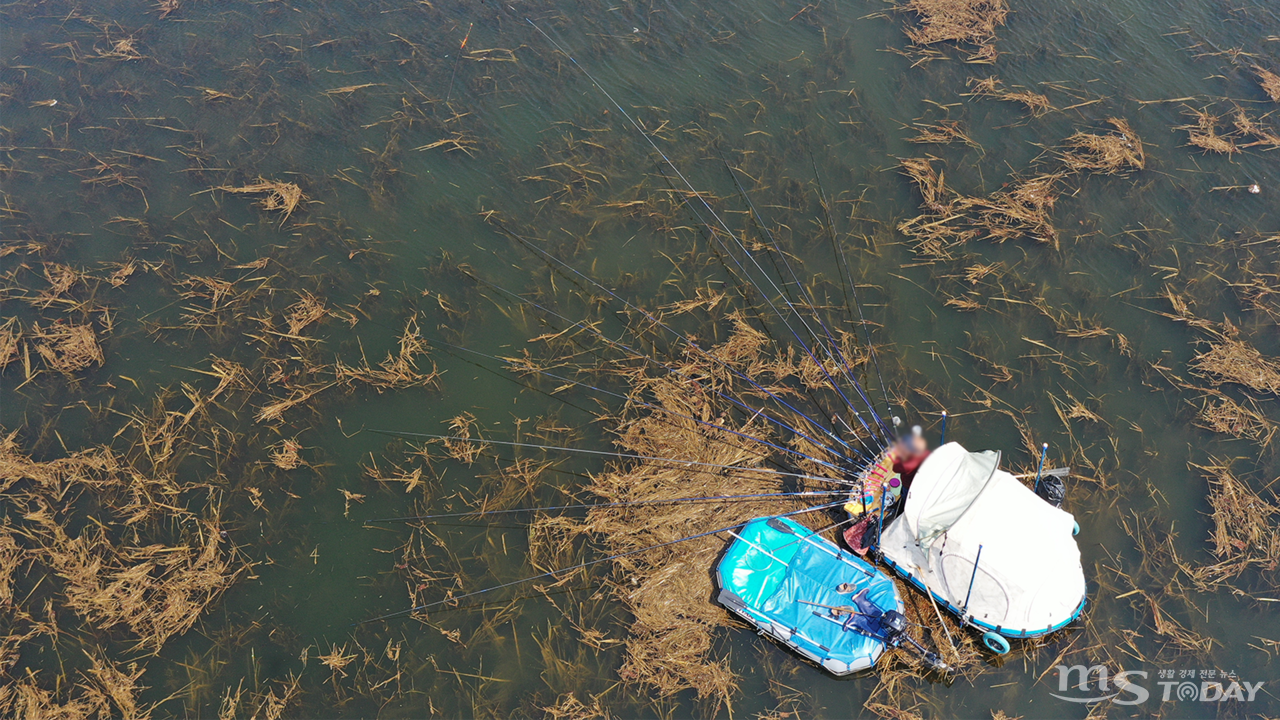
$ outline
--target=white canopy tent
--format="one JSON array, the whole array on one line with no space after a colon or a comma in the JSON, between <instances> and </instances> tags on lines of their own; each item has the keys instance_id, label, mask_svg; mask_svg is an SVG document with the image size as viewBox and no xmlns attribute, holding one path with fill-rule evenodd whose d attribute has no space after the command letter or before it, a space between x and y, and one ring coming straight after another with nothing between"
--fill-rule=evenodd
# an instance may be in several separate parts
<instances>
[{"instance_id":1,"label":"white canopy tent","mask_svg":"<svg viewBox=\"0 0 1280 720\"><path fill-rule=\"evenodd\" d=\"M1070 514L1047 503L1010 474L998 468L999 452L970 453L954 441L937 449L923 462L907 494L903 511L884 531L880 551L900 571L917 579L963 617L1007 635L1033 636L1058 628L1074 618L1085 597L1085 582L1079 549L1073 536L1074 519Z\"/></svg>"}]
</instances>

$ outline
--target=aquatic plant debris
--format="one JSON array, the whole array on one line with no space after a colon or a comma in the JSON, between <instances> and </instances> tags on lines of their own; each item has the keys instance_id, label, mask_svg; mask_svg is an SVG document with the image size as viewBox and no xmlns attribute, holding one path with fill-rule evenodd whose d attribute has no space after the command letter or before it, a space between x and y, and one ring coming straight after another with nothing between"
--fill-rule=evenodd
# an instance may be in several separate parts
<instances>
[{"instance_id":1,"label":"aquatic plant debris","mask_svg":"<svg viewBox=\"0 0 1280 720\"><path fill-rule=\"evenodd\" d=\"M1263 356L1259 350L1237 336L1235 329L1228 326L1227 330L1208 343L1208 349L1197 354L1192 363L1192 367L1196 372L1217 382L1231 382L1265 393L1280 394L1280 361Z\"/></svg>"},{"instance_id":2,"label":"aquatic plant debris","mask_svg":"<svg viewBox=\"0 0 1280 720\"><path fill-rule=\"evenodd\" d=\"M1146 164L1142 142L1125 119L1110 118L1106 121L1114 128L1114 132L1103 134L1077 132L1064 141L1065 149L1062 153L1063 164L1072 171L1085 171L1103 174L1120 174L1144 169Z\"/></svg>"},{"instance_id":3,"label":"aquatic plant debris","mask_svg":"<svg viewBox=\"0 0 1280 720\"><path fill-rule=\"evenodd\" d=\"M259 178L256 182L241 186L220 186L214 189L235 194L251 194L266 195L259 202L262 208L269 212L279 212L283 215L281 222L288 220L301 201L305 199L302 189L295 183L275 181Z\"/></svg>"},{"instance_id":4,"label":"aquatic plant debris","mask_svg":"<svg viewBox=\"0 0 1280 720\"><path fill-rule=\"evenodd\" d=\"M906 33L910 40L919 46L949 41L981 46L994 39L996 29L1004 24L1009 10L1006 0L910 0L894 7L897 11L915 14L919 24L908 27Z\"/></svg>"}]
</instances>

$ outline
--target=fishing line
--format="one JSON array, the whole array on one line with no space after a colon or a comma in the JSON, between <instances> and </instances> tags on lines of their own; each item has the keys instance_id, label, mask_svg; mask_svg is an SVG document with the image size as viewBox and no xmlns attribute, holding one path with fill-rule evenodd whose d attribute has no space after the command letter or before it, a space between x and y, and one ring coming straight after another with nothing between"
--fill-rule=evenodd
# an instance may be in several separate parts
<instances>
[{"instance_id":1,"label":"fishing line","mask_svg":"<svg viewBox=\"0 0 1280 720\"><path fill-rule=\"evenodd\" d=\"M658 153L694 196L698 199L720 226L738 245L778 294L785 296L746 247L742 243L678 168L636 121L590 73L576 61L574 57L530 19L526 17L526 22L532 26L558 50L566 56L618 110L642 136L654 151ZM823 367L797 333L786 321L768 296L762 293L762 297L792 334L808 355L819 367ZM788 303L788 307L812 335L817 336L794 307ZM727 253L740 268L741 264L732 253ZM711 235L719 242L717 234L713 229Z\"/></svg>"},{"instance_id":2,"label":"fishing line","mask_svg":"<svg viewBox=\"0 0 1280 720\"><path fill-rule=\"evenodd\" d=\"M494 510L476 510L464 512L372 519L362 521L366 523L399 522L491 515L581 509L612 508L666 505L695 504L718 502L742 502L755 499L783 499L800 497L842 495L848 490L827 490L781 493L769 493L742 495L712 496L663 500L637 501L610 503L593 503Z\"/></svg>"},{"instance_id":3,"label":"fishing line","mask_svg":"<svg viewBox=\"0 0 1280 720\"><path fill-rule=\"evenodd\" d=\"M518 386L534 391L568 406L593 415L590 411L566 400L555 394L513 378L510 371L500 372L456 354L449 349L458 350L505 362L503 358L486 354L472 349L438 340L428 340L433 345L440 346L448 354ZM817 479L829 482L833 479L762 469L754 470L810 479ZM733 445L723 438L709 436L705 439L739 450L739 446ZM675 422L665 416L657 415L655 420L678 428ZM761 456L762 461L770 463L783 468L783 464L768 456ZM557 448L529 443L525 446L546 449L564 449L576 451L570 448ZM553 468L554 471L581 476L580 474ZM678 459L660 459L676 463L686 462ZM496 459L502 460L506 458L494 455ZM753 470L752 468L739 468L743 470ZM369 430L374 433L383 431ZM863 465L856 468L863 469Z\"/></svg>"},{"instance_id":4,"label":"fishing line","mask_svg":"<svg viewBox=\"0 0 1280 720\"><path fill-rule=\"evenodd\" d=\"M703 420L664 408L624 395L596 387L539 369L533 371L551 378L589 389L679 417L756 442L767 445L778 450L795 454L838 471L843 469L832 464L791 448L785 448L765 440ZM647 359L645 355L620 342L610 340L597 330L581 322L576 322L534 302L477 277L476 280L492 287L555 317L594 333L604 341L618 346ZM765 419L778 425L813 443L820 448L842 459L853 462L853 458L847 456L772 417L763 411L752 408L731 397L712 389L717 394ZM464 351L506 362L514 361L454 345ZM696 380L654 361L659 367L701 386ZM841 444L849 446L840 439Z\"/></svg>"},{"instance_id":5,"label":"fishing line","mask_svg":"<svg viewBox=\"0 0 1280 720\"><path fill-rule=\"evenodd\" d=\"M551 450L650 461L658 461L749 472L760 472L789 477L841 484L851 484L846 481L798 473L790 473L762 468L751 468L738 466L656 457L627 453L516 442L423 433L370 429L369 432L393 436L421 437L432 439L501 445L516 447L530 447Z\"/></svg>"},{"instance_id":6,"label":"fishing line","mask_svg":"<svg viewBox=\"0 0 1280 720\"><path fill-rule=\"evenodd\" d=\"M818 423L774 393L760 385L752 378L705 350L685 335L642 308L634 305L575 268L534 245L526 239L508 229L498 221L494 221L494 225L503 233L516 240L527 248L536 252L547 260L551 261L577 275L622 303L627 307L643 314L647 319L671 333L686 344L750 384L755 388L806 420L846 447L851 447L840 438L824 428ZM527 302L524 298L517 295L522 302ZM663 365L653 359L656 364Z\"/></svg>"},{"instance_id":7,"label":"fishing line","mask_svg":"<svg viewBox=\"0 0 1280 720\"><path fill-rule=\"evenodd\" d=\"M557 569L464 594L416 606L411 608L353 623L352 627L397 617L494 591L581 569L601 563L668 546L724 532L742 526L743 521L728 526L608 556L584 562L573 566ZM814 512L841 505L843 501L784 513L773 517L786 517Z\"/></svg>"},{"instance_id":8,"label":"fishing line","mask_svg":"<svg viewBox=\"0 0 1280 720\"><path fill-rule=\"evenodd\" d=\"M800 290L814 317L821 327L828 343L832 348L824 348L828 357L837 364L845 378L856 389L872 415L876 416L874 407L856 379L848 373L849 363L842 350L835 341L830 330L816 309L816 300L801 281L791 266L772 232L767 226L750 197L739 181L734 170L722 156L722 160L740 194L746 203L757 225L769 239L781 261L791 275L794 283ZM827 372L824 366L820 365L823 374L845 401L852 411L853 403L847 398ZM816 340L818 335L810 329ZM832 354L833 349L839 358ZM882 444L879 451L885 448Z\"/></svg>"},{"instance_id":9,"label":"fishing line","mask_svg":"<svg viewBox=\"0 0 1280 720\"><path fill-rule=\"evenodd\" d=\"M846 312L848 312L848 300L850 292L859 317L859 324L864 331L865 343L875 367L886 405L886 415L892 415L892 410L880 371L877 357L867 329L861 305L857 297L857 291L844 249L839 245L833 220L811 148L809 152L815 176L818 183L823 207L833 251L839 261L838 268L842 268L841 275L847 278ZM885 442L889 443L889 430L883 419L875 412L873 404L865 391L863 397L877 423ZM842 290L846 287L842 284Z\"/></svg>"},{"instance_id":10,"label":"fishing line","mask_svg":"<svg viewBox=\"0 0 1280 720\"><path fill-rule=\"evenodd\" d=\"M449 89L446 97L445 104L448 105L451 95L458 68L462 59L463 53L474 25L474 23L470 23L468 30L460 46L454 65L449 85Z\"/></svg>"}]
</instances>

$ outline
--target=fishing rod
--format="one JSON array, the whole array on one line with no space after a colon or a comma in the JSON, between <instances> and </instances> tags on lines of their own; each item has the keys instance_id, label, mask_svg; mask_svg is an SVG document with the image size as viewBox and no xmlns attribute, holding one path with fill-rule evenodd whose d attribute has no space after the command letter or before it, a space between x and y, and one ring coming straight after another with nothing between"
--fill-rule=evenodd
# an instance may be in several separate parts
<instances>
[{"instance_id":1,"label":"fishing rod","mask_svg":"<svg viewBox=\"0 0 1280 720\"><path fill-rule=\"evenodd\" d=\"M716 258L720 266L733 281L731 285L742 299L761 332L766 335L775 348L779 343L759 304L747 288L764 298L764 293L748 275L741 274L726 262L725 255L732 257L732 253L716 244L709 244L709 248ZM838 429L837 422L839 415L830 411L814 392L814 388L807 384L801 384L801 392L809 398L830 424L833 431ZM689 200L683 199L680 204L688 209L704 232L709 243L713 240L718 231L709 223ZM657 169L667 181L668 190L673 194L685 196L689 193L679 190L660 163ZM778 318L789 331L790 327L784 318ZM734 258L734 264L741 269L742 265ZM850 434L857 434L850 430Z\"/></svg>"},{"instance_id":2,"label":"fishing rod","mask_svg":"<svg viewBox=\"0 0 1280 720\"><path fill-rule=\"evenodd\" d=\"M824 491L811 491L683 498L664 500L636 501L609 503L591 503L494 510L476 510L464 512L372 519L363 521L364 523L401 522L505 514L581 509L594 509L707 503L718 502L742 502L757 499L784 499L800 497L842 495L848 492L844 490L828 490Z\"/></svg>"},{"instance_id":3,"label":"fishing rod","mask_svg":"<svg viewBox=\"0 0 1280 720\"><path fill-rule=\"evenodd\" d=\"M816 299L803 284L787 259L772 231L768 228L749 195L739 181L734 170L722 156L722 160L740 194L746 203L757 225L769 239L777 254L792 277L794 283L800 290L804 299L813 311L813 316L822 328L823 333L831 347L826 349L828 357L839 366L845 378L858 392L868 409L876 420L883 423L860 384L848 372L849 362L839 345L835 341L828 326L816 309ZM824 375L846 402L852 410L853 405L835 383L823 366L819 366ZM839 355L838 359L832 354L832 350ZM879 449L884 450L883 444Z\"/></svg>"},{"instance_id":4,"label":"fishing rod","mask_svg":"<svg viewBox=\"0 0 1280 720\"><path fill-rule=\"evenodd\" d=\"M679 417L772 447L780 451L792 453L842 472L841 468L794 449L780 446L765 440L708 422L692 416L686 415L617 393L599 388L540 369L533 369L539 374L638 404L642 406ZM615 344L643 358L652 359L648 356L618 341L612 341L597 330L582 322L576 322L537 303L482 279L474 278L479 281L547 313L595 334L606 343ZM743 408L811 442L820 448L850 462L855 460L758 409L746 405L740 401L712 388L713 392ZM696 379L654 361L659 367L701 386ZM513 361L466 348L454 346L461 350L505 362ZM840 439L841 445L849 446ZM863 456L863 461L871 461Z\"/></svg>"},{"instance_id":5,"label":"fishing rod","mask_svg":"<svg viewBox=\"0 0 1280 720\"><path fill-rule=\"evenodd\" d=\"M664 364L655 358L620 341L611 339L584 321L575 321L522 296L481 278L471 276L475 281L493 288L518 301L526 304L576 327L592 333L608 346L617 348L638 358L653 364L669 373L674 374L702 388L703 384L696 379ZM750 417L760 416L785 429L846 460L852 459L767 413L763 408L754 408L733 397L713 388L707 388L712 392L742 408L750 413ZM835 441L861 455L857 450L837 436L831 433L806 415L778 398L779 402L795 412L802 418L831 436ZM726 365L732 370L741 376L754 386L767 393L769 392L747 376ZM714 357L694 344L693 347L710 357ZM510 362L510 360L493 356L489 357ZM862 459L869 461L868 457L863 454Z\"/></svg>"},{"instance_id":6,"label":"fishing rod","mask_svg":"<svg viewBox=\"0 0 1280 720\"><path fill-rule=\"evenodd\" d=\"M571 327L578 327L594 334L602 341L612 347L616 347L639 358L647 361L666 371L692 383L700 389L705 387L698 379L665 365L656 359L619 341L611 339L584 321L574 321L533 301L480 278L473 278L478 282L485 284L517 300L566 322L571 323ZM844 460L853 461L855 459L842 453L768 413L762 408L755 408L730 395L726 394L710 386L708 390L750 413L749 418L762 417L772 423L811 442L820 448ZM792 408L799 416L832 437L837 442L858 455L862 461L870 463L872 459L847 443L838 436L834 435L799 411ZM581 383L539 369L534 371L556 379L581 385L594 390L619 397L626 397ZM511 359L494 356L486 356L491 358L510 363ZM461 349L481 355L486 354L464 348ZM748 382L759 387L753 380L747 378ZM685 416L673 413L681 417Z\"/></svg>"},{"instance_id":7,"label":"fishing rod","mask_svg":"<svg viewBox=\"0 0 1280 720\"><path fill-rule=\"evenodd\" d=\"M819 193L833 253L838 261L837 268L842 278L842 289L845 299L846 315L850 314L848 310L850 294L859 316L859 324L864 330L865 344L875 366L886 405L886 415L892 415L892 410L879 368L874 346L871 342L861 304L858 300L856 286L844 249L839 244L830 206L811 147L808 148L815 179L819 188ZM872 411L887 444L889 430L883 419ZM864 399L870 407L872 404L868 394L864 394Z\"/></svg>"},{"instance_id":8,"label":"fishing rod","mask_svg":"<svg viewBox=\"0 0 1280 720\"><path fill-rule=\"evenodd\" d=\"M616 108L642 136L654 151L658 153L689 190L697 198L725 232L733 239L774 289L785 297L782 292L759 264L755 257L742 243L667 155L660 149L649 135L638 123L596 79L593 75L580 65L574 57L530 19L526 17L526 21L548 40L552 45L569 59ZM786 321L768 296L762 293L762 297L774 311L806 353L825 372L825 367L819 362L795 330ZM795 307L787 303L792 312L811 333L816 336ZM741 269L741 264L733 254L725 251ZM713 228L710 234L720 242Z\"/></svg>"},{"instance_id":9,"label":"fishing rod","mask_svg":"<svg viewBox=\"0 0 1280 720\"><path fill-rule=\"evenodd\" d=\"M826 371L825 364L818 360L813 351L794 328L788 323L769 296L750 280L750 274L731 250L719 238L720 233L704 219L696 207L687 201L685 203L703 225L707 227L710 238L720 245L724 255L728 256L739 269L749 285L753 287L804 351L806 355L820 370L830 385L845 403L848 408L856 413L856 409ZM719 218L697 191L691 188L691 192L699 197L702 203L741 249L766 279L814 340L818 340L818 335L799 312L787 293L780 288L760 265L756 258L726 226L723 220ZM676 174L684 179L677 169ZM832 414L822 408L827 415Z\"/></svg>"},{"instance_id":10,"label":"fishing rod","mask_svg":"<svg viewBox=\"0 0 1280 720\"><path fill-rule=\"evenodd\" d=\"M521 381L513 377L510 371L500 372L479 363L456 354L451 350L458 350L505 362L507 361L501 358L439 340L429 341L434 345L439 346L449 355L502 379L512 383L520 387L531 390L563 404L588 414L594 413L561 397L536 386ZM708 440L732 447L725 439L709 435ZM789 473L781 473L787 475L829 481L829 479ZM656 419L664 423L676 426L672 420L659 415ZM781 463L771 458L763 457L764 461L782 467ZM550 450L549 446L531 445L531 447L539 447ZM758 469L759 472L779 472L772 470ZM669 459L670 462L685 462L679 460ZM502 458L495 456L498 460ZM557 472L567 472L561 470Z\"/></svg>"},{"instance_id":11,"label":"fishing rod","mask_svg":"<svg viewBox=\"0 0 1280 720\"><path fill-rule=\"evenodd\" d=\"M440 346L447 354L493 375L523 388L531 390L563 404L593 416L592 412L557 395L531 384L523 382L513 377L511 371L500 372L470 359L465 358L455 353L452 349L478 354L484 357L501 360L500 358L442 341L430 341L434 345ZM675 423L671 420L659 415L654 418L675 428ZM718 443L730 446L728 442L722 438L709 436L708 439ZM780 466L778 462L769 458L763 458L767 462ZM504 459L495 455L495 459ZM544 446L531 445L536 448ZM676 459L671 462L681 462ZM568 471L556 470L560 472Z\"/></svg>"},{"instance_id":12,"label":"fishing rod","mask_svg":"<svg viewBox=\"0 0 1280 720\"><path fill-rule=\"evenodd\" d=\"M553 570L471 592L420 605L404 610L353 623L352 627L397 617L468 598L545 578L551 578L560 574L581 569L601 563L629 556L728 531L741 526L743 521L728 526L616 554ZM840 505L843 501L789 512L774 517L787 517L819 511Z\"/></svg>"},{"instance_id":13,"label":"fishing rod","mask_svg":"<svg viewBox=\"0 0 1280 720\"><path fill-rule=\"evenodd\" d=\"M537 253L544 258L544 262L554 263L580 277L620 302L628 308L643 314L645 318L667 331L696 351L747 382L754 388L762 392L799 416L803 418L846 447L851 447L840 438L823 427L818 423L771 391L757 383L754 379L710 353L685 335L646 310L629 302L584 273L533 244L527 239L508 229L499 221L492 222L499 231ZM521 302L529 302L524 298L517 295ZM862 459L871 459L864 455Z\"/></svg>"},{"instance_id":14,"label":"fishing rod","mask_svg":"<svg viewBox=\"0 0 1280 720\"><path fill-rule=\"evenodd\" d=\"M676 463L728 470L767 473L786 477L844 484L844 481L799 473L791 473L763 468L754 468L649 456L627 453L516 442L423 433L370 429L369 432L393 436L421 437L432 439L502 445L514 447L523 447L630 459Z\"/></svg>"},{"instance_id":15,"label":"fishing rod","mask_svg":"<svg viewBox=\"0 0 1280 720\"><path fill-rule=\"evenodd\" d=\"M835 238L834 224L832 222L830 229L833 247L838 255L845 272L850 278L849 287L854 306L858 312L859 324L863 330L864 336L864 341L870 355L882 392L886 407L887 415L892 415L892 407L883 378L874 345L871 340L862 306L858 299L856 284L852 280L852 273L849 267L846 254ZM884 432L887 440L889 435L896 436L896 431L890 428L881 418L877 417L879 424ZM831 223L831 219L828 212L828 222ZM815 176L817 171L815 162Z\"/></svg>"},{"instance_id":16,"label":"fishing rod","mask_svg":"<svg viewBox=\"0 0 1280 720\"><path fill-rule=\"evenodd\" d=\"M846 368L848 363L831 333L830 329L817 310L816 300L799 278L774 235L755 206L749 195L739 181L733 169L722 154L721 158L739 194L746 203L753 221L769 240L776 254L768 256L776 271L781 277L781 272L778 268L778 257L791 276L793 284L800 289L801 299L823 331L820 336L795 309L796 303L785 290L780 290L786 297L786 304L795 311L801 322L814 340L814 346L822 349L828 359L837 365L846 379L862 394L862 390L856 380L849 375ZM855 409L853 404L826 370L825 363L816 363L828 383L851 410ZM783 289L788 285L785 278L781 278ZM874 415L874 408L868 403L868 408ZM832 352L833 347L839 355L838 359ZM874 454L878 451L870 451Z\"/></svg>"},{"instance_id":17,"label":"fishing rod","mask_svg":"<svg viewBox=\"0 0 1280 720\"><path fill-rule=\"evenodd\" d=\"M849 298L848 285L852 283L852 278L845 273L847 267L840 262L843 258L839 249L828 199L817 168L816 161L811 145L806 144L819 193L820 204L823 210L824 219L834 258L836 262L836 268L840 282L839 286L844 300L843 305L845 319L848 324L852 325L854 321Z\"/></svg>"},{"instance_id":18,"label":"fishing rod","mask_svg":"<svg viewBox=\"0 0 1280 720\"><path fill-rule=\"evenodd\" d=\"M798 450L781 446L766 440L688 415L680 413L625 395L597 387L537 368L534 372L556 380L630 402L657 412L692 421L713 429L729 433L735 436L765 445L776 450L794 454L838 471L843 471L840 467L811 456ZM791 428L780 421L773 420L775 423L811 441L821 448L843 459L853 461L851 459ZM512 362L512 359L506 359L465 348L458 348L478 355L485 356L501 361ZM768 419L772 419L760 411L757 414Z\"/></svg>"},{"instance_id":19,"label":"fishing rod","mask_svg":"<svg viewBox=\"0 0 1280 720\"><path fill-rule=\"evenodd\" d=\"M505 227L500 221L492 220L492 224L501 232L542 256L543 260L555 271L553 263L587 281L628 308L640 313L651 322L667 331L703 356L723 367L758 390L815 426L844 446L849 447L843 440L773 392L762 386L749 376L710 353L688 337L642 307L637 306L618 295L594 279L535 245L527 239ZM476 281L490 286L522 302L554 315L565 321L593 332L600 333L582 322L575 322L559 314L542 307L518 294L504 289L480 278L471 276ZM656 359L632 349L618 341L614 341L601 337L605 342L617 345L665 369L671 370ZM574 278L560 275L585 291Z\"/></svg>"}]
</instances>

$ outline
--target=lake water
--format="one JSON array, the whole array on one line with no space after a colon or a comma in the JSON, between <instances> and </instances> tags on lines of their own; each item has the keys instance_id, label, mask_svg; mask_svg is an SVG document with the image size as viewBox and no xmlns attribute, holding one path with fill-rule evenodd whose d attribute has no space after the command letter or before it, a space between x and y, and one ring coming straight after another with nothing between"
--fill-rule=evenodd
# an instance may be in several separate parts
<instances>
[{"instance_id":1,"label":"lake water","mask_svg":"<svg viewBox=\"0 0 1280 720\"><path fill-rule=\"evenodd\" d=\"M151 505L189 507L187 521L157 515L134 526L83 494L57 512L73 536L101 524L118 545L177 542L185 522L214 521L246 571L188 629L149 654L126 627L97 625L63 603L62 578L32 549L4 612L25 628L50 599L62 634L26 640L4 670L67 700L87 678L86 650L139 669L153 716L213 717L233 705L241 718L296 679L285 717L535 717L570 694L615 716L868 716L876 673L838 681L740 626L719 630L714 651L741 675L730 710L685 691L662 699L617 677L625 649L580 642L584 625L625 640L628 618L605 589L606 563L544 597L527 585L486 596L486 604L355 626L359 621L442 598L446 586L471 591L535 574L522 522L364 525L364 519L453 511L497 488L492 464L423 459L376 429L439 434L466 412L494 439L526 438L538 422L577 447L609 451L610 396L515 378L483 354L511 356L560 326L502 293L516 291L619 336L619 306L575 299L570 282L500 231L508 227L645 309L733 285L692 213L673 200L686 189L608 97L529 21L573 54L736 231L752 225L726 161L798 267L833 299L841 284L818 197L825 194L902 419L937 434L940 409L951 412L947 435L974 449L1002 448L1007 466L1034 470L1036 445L1051 443L1049 465L1072 465L1067 506L1076 516L1090 590L1087 623L1035 651L1021 649L951 683L917 682L922 704L900 710L929 717L1085 717L1090 707L1057 699L1059 659L1149 672L1150 701L1102 707L1106 716L1218 717L1276 715L1280 625L1275 567L1252 567L1210 592L1186 591L1161 545L1192 566L1213 564L1207 464L1227 464L1249 488L1274 503L1276 446L1195 425L1212 383L1190 367L1212 334L1171 316L1170 291L1216 329L1228 322L1268 359L1279 357L1280 165L1264 145L1218 155L1187 145L1191 109L1220 115L1224 135L1237 108L1280 128L1252 67L1280 69L1280 7L1264 0L1017 0L997 35L995 64L964 62L973 49L942 43L933 59L912 55L903 29L915 17L881 2L500 3L480 2L51 2L9 3L0 13L6 319L23 328L92 324L103 361L67 374L44 370L34 340L3 369L0 422L27 455L42 461L109 444L146 476L159 450L138 440L142 418L179 418L216 387L213 357L242 364L248 380L180 427L179 456L162 465L184 489ZM1145 146L1146 168L1128 175L1069 174L1051 214L1058 242L970 240L942 261L921 257L896 226L922 212L920 194L898 168L901 157L933 157L948 186L972 197L1059 167L1054 152L1072 132L1106 133L1108 118L1125 118ZM334 364L378 366L412 317L434 348L416 362L442 374L426 388L335 379ZM1160 702L1160 672L1225 671L1264 685L1253 703ZM561 504L606 464L595 457L562 456L510 505ZM973 96L967 82L995 75L1005 88L1045 94L1054 110L1034 117L1020 103ZM228 192L261 179L297 184L305 196L289 216L258 206L263 194ZM973 143L914 144L912 124L957 120ZM1276 394L1224 384L1219 390L1277 424ZM304 293L322 300L328 316L292 331L285 316ZM32 508L13 495L3 506L7 525L27 530ZM1213 642L1199 652L1173 642L1168 619ZM284 470L270 458L291 439L304 465ZM277 418L256 419L263 406L314 391ZM60 266L86 274L55 293ZM719 340L728 325L712 321L696 331ZM580 349L568 365L598 362Z\"/></svg>"}]
</instances>

